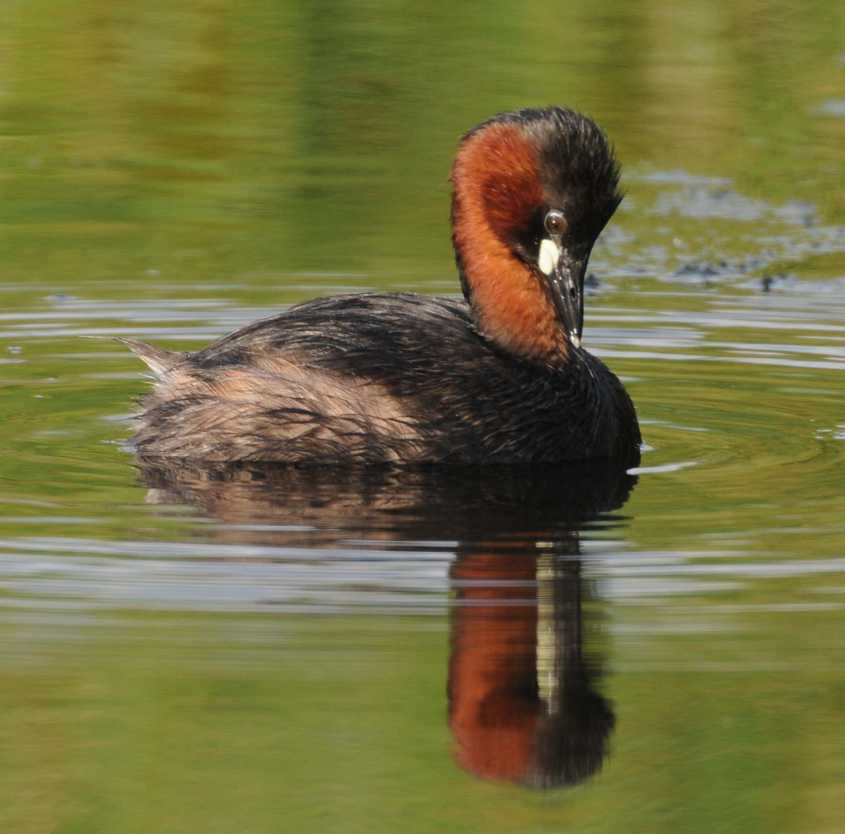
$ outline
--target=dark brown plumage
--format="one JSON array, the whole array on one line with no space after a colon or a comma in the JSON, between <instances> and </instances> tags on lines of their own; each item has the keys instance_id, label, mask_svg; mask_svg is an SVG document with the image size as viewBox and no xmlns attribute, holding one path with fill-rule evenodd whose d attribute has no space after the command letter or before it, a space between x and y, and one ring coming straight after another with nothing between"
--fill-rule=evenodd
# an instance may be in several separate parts
<instances>
[{"instance_id":1,"label":"dark brown plumage","mask_svg":"<svg viewBox=\"0 0 845 834\"><path fill-rule=\"evenodd\" d=\"M145 399L134 440L140 455L214 461L279 461L298 464L375 463L530 463L608 457L634 464L639 460L639 431L633 406L620 382L601 362L580 347L584 276L591 246L619 203L617 167L604 135L591 121L567 109L554 108L505 114L488 121L463 137L453 172L453 239L466 301L405 294L348 295L312 301L246 327L194 354L178 354L126 340L158 376L154 390Z\"/></svg>"}]
</instances>

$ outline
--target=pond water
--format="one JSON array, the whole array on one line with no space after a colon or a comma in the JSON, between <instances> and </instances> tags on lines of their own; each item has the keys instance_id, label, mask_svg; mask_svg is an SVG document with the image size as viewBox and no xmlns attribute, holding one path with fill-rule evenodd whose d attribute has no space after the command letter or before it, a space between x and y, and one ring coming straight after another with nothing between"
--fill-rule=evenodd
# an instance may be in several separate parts
<instances>
[{"instance_id":1,"label":"pond water","mask_svg":"<svg viewBox=\"0 0 845 834\"><path fill-rule=\"evenodd\" d=\"M12 832L538 832L840 832L845 814L845 16L841 3L657 3L489 4L477 10L440 3L138 2L7 0L0 15L0 640L0 829ZM458 135L495 111L554 101L588 111L606 128L624 165L625 201L593 254L584 341L623 378L637 406L647 447L641 468L626 474L595 466L536 471L302 473L268 470L139 469L124 445L134 401L147 387L138 362L108 337L124 334L188 350L272 310L313 296L371 288L457 293L448 234L448 169Z\"/></svg>"}]
</instances>

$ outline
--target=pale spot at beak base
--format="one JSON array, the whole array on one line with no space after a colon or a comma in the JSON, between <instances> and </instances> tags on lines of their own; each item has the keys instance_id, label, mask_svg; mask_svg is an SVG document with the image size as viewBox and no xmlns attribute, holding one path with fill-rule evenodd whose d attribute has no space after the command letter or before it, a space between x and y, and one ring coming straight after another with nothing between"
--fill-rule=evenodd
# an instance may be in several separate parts
<instances>
[{"instance_id":1,"label":"pale spot at beak base","mask_svg":"<svg viewBox=\"0 0 845 834\"><path fill-rule=\"evenodd\" d=\"M538 261L538 265L541 271L546 275L551 275L559 259L561 253L559 248L551 239L543 239L540 245Z\"/></svg>"}]
</instances>

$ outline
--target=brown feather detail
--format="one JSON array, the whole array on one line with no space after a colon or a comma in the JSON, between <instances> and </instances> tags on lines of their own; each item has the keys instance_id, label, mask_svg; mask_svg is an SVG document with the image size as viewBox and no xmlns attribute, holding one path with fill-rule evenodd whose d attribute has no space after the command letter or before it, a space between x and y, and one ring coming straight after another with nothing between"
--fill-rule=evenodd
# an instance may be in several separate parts
<instances>
[{"instance_id":1,"label":"brown feather detail","mask_svg":"<svg viewBox=\"0 0 845 834\"><path fill-rule=\"evenodd\" d=\"M567 359L567 342L548 294L539 277L516 256L508 242L511 235L529 222L531 217L545 203L537 168L538 161L535 147L516 124L494 123L467 138L461 146L452 173L454 188L454 240L469 287L472 306L484 333L503 348L520 356L554 365L562 364Z\"/></svg>"},{"instance_id":2,"label":"brown feather detail","mask_svg":"<svg viewBox=\"0 0 845 834\"><path fill-rule=\"evenodd\" d=\"M321 448L337 456L340 448L351 458L386 460L412 460L422 453L421 437L405 408L380 385L348 379L304 366L294 358L272 357L258 353L249 365L205 371L185 362L163 377L144 401L145 411L140 420L134 443L143 455L233 461L319 462ZM367 438L374 433L391 438L391 449L372 450Z\"/></svg>"},{"instance_id":3,"label":"brown feather detail","mask_svg":"<svg viewBox=\"0 0 845 834\"><path fill-rule=\"evenodd\" d=\"M139 358L160 378L185 360L186 354L166 350L134 339L119 337L115 337L115 340L127 346Z\"/></svg>"}]
</instances>

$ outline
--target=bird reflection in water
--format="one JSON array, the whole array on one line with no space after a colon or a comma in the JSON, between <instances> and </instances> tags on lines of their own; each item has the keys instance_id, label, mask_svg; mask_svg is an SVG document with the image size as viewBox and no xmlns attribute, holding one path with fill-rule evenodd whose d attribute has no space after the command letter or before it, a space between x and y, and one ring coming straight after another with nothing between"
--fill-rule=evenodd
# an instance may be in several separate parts
<instances>
[{"instance_id":1,"label":"bird reflection in water","mask_svg":"<svg viewBox=\"0 0 845 834\"><path fill-rule=\"evenodd\" d=\"M594 462L577 467L557 468L396 469L332 470L248 465L206 468L145 461L139 467L153 503L190 503L225 524L214 533L229 542L282 546L339 546L352 537L366 536L369 541L457 541L450 575L453 593L448 691L448 720L455 742L455 758L462 768L482 778L507 781L545 790L579 783L599 770L607 753L615 718L610 703L597 690L600 669L583 647L582 575L579 529L600 517L606 523L620 520L607 515L624 504L637 479L612 465Z\"/></svg>"},{"instance_id":2,"label":"bird reflection in water","mask_svg":"<svg viewBox=\"0 0 845 834\"><path fill-rule=\"evenodd\" d=\"M509 780L532 787L549 788L574 784L597 772L606 753L614 719L610 703L595 690L596 670L590 668L582 648L581 578L577 534L551 542L530 539L512 543L510 552L461 549L451 571L458 601L452 613L452 645L449 679L449 720L457 745L457 760L466 769L484 778Z\"/></svg>"}]
</instances>

